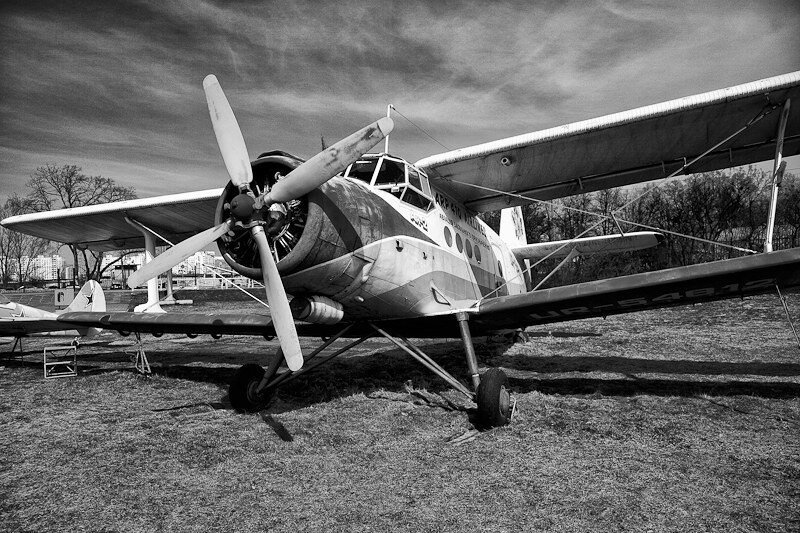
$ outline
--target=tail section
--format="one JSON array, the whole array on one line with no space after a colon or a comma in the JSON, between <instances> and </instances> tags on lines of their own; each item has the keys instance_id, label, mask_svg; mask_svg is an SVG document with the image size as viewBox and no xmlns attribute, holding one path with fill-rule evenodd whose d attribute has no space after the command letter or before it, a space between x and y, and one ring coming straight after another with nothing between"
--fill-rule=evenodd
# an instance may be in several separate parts
<instances>
[{"instance_id":1,"label":"tail section","mask_svg":"<svg viewBox=\"0 0 800 533\"><path fill-rule=\"evenodd\" d=\"M104 312L106 309L106 302L103 290L99 283L93 280L89 280L83 286L70 305L63 312ZM85 334L86 337L92 337L100 333L102 329L96 328L88 328Z\"/></svg>"},{"instance_id":2,"label":"tail section","mask_svg":"<svg viewBox=\"0 0 800 533\"><path fill-rule=\"evenodd\" d=\"M521 206L516 207L508 208L501 210L499 233L500 238L512 249L527 246L527 239ZM519 262L524 274L524 280L528 291L531 288L530 261L526 259L520 259Z\"/></svg>"},{"instance_id":3,"label":"tail section","mask_svg":"<svg viewBox=\"0 0 800 533\"><path fill-rule=\"evenodd\" d=\"M527 240L521 206L517 206L512 208L508 208L501 210L499 233L500 238L511 248L526 246Z\"/></svg>"},{"instance_id":4,"label":"tail section","mask_svg":"<svg viewBox=\"0 0 800 533\"><path fill-rule=\"evenodd\" d=\"M99 283L93 280L89 280L84 285L64 312L102 312L106 310L106 303L103 290Z\"/></svg>"}]
</instances>

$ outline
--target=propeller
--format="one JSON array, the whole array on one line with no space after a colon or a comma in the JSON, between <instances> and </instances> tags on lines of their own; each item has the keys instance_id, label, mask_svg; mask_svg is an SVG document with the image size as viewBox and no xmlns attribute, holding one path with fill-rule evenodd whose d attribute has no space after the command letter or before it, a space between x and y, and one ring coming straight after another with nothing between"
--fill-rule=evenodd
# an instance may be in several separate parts
<instances>
[{"instance_id":1,"label":"propeller","mask_svg":"<svg viewBox=\"0 0 800 533\"><path fill-rule=\"evenodd\" d=\"M236 186L241 190L247 188L253 177L247 150L244 139L231 107L215 75L207 75L203 81L203 85L206 96L210 117L221 154L232 182Z\"/></svg>"},{"instance_id":2,"label":"propeller","mask_svg":"<svg viewBox=\"0 0 800 533\"><path fill-rule=\"evenodd\" d=\"M128 278L128 285L133 288L166 271L213 242L232 229L238 221L249 227L258 248L265 287L273 324L289 369L295 372L303 366L303 357L286 293L265 233L262 224L251 220L254 213L273 204L293 200L311 192L341 172L389 134L393 128L393 121L387 117L382 118L329 147L303 163L277 182L256 199L249 187L253 177L246 146L241 131L228 101L216 77L210 74L203 81L210 116L222 157L232 182L242 192L231 201L231 219L181 242L149 262Z\"/></svg>"},{"instance_id":3,"label":"propeller","mask_svg":"<svg viewBox=\"0 0 800 533\"><path fill-rule=\"evenodd\" d=\"M393 128L393 120L388 117L384 117L361 129L324 150L303 163L273 185L271 189L262 194L256 201L256 207L267 206L275 203L284 202L300 197L317 188L334 176L340 173L390 133Z\"/></svg>"}]
</instances>

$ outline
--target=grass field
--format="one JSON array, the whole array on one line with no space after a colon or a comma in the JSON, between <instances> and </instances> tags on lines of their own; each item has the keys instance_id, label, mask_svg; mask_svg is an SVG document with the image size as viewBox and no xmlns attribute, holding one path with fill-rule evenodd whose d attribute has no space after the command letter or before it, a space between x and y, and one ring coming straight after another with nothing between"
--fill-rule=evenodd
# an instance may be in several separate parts
<instances>
[{"instance_id":1,"label":"grass field","mask_svg":"<svg viewBox=\"0 0 800 533\"><path fill-rule=\"evenodd\" d=\"M0 366L0 530L11 531L799 531L800 526L800 354L776 297L757 298L531 328L531 342L512 345L482 341L476 345L482 369L500 366L509 373L519 408L512 425L473 435L469 411L451 407L461 400L435 377L386 342L376 340L281 389L275 403L262 415L238 415L228 407L226 382L239 364L264 361L276 345L256 338L189 339L173 336L146 340L154 377L140 378L131 371L129 340L109 335L86 344L80 351L81 374L76 378L42 380L41 347L54 339L26 341L26 356ZM421 348L466 382L466 367L459 342L421 341ZM800 318L800 294L789 295L793 316Z\"/></svg>"}]
</instances>

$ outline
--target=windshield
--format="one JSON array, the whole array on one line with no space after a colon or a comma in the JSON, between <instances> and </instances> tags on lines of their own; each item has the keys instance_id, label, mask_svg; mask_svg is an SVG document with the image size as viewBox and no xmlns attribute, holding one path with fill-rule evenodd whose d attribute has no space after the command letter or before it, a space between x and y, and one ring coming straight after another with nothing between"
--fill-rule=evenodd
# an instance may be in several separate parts
<instances>
[{"instance_id":1,"label":"windshield","mask_svg":"<svg viewBox=\"0 0 800 533\"><path fill-rule=\"evenodd\" d=\"M378 160L362 160L354 163L349 169L346 176L370 183Z\"/></svg>"}]
</instances>

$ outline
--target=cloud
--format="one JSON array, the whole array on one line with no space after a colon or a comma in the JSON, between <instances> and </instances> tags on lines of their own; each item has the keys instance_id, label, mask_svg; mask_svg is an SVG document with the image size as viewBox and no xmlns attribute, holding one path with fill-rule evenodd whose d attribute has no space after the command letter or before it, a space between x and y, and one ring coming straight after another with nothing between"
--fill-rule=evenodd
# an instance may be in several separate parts
<instances>
[{"instance_id":1,"label":"cloud","mask_svg":"<svg viewBox=\"0 0 800 533\"><path fill-rule=\"evenodd\" d=\"M459 147L584 119L800 69L794 50L800 49L798 9L790 3L666 2L493 2L381 1L294 2L140 1L65 1L46 3L5 2L0 9L0 195L7 194L39 164L84 162L94 173L136 182L141 191L165 193L218 186L220 163L201 85L204 75L217 74L236 112L252 155L268 149L283 149L307 158L318 150L320 134L331 143L382 115L389 102L445 145ZM392 151L413 160L443 149L400 116L391 143Z\"/></svg>"}]
</instances>

